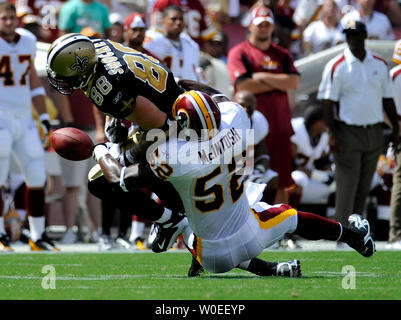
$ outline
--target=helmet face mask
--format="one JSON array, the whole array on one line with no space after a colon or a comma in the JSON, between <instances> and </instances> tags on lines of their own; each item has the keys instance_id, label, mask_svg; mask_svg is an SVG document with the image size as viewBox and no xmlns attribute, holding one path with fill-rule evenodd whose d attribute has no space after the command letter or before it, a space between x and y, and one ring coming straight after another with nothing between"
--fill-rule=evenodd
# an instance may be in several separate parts
<instances>
[{"instance_id":1,"label":"helmet face mask","mask_svg":"<svg viewBox=\"0 0 401 320\"><path fill-rule=\"evenodd\" d=\"M205 141L210 139L217 134L221 121L221 116L219 108L212 98L207 94L199 91L191 90L180 95L176 100L172 109L173 116L181 130L187 135L193 136L195 133L199 141Z\"/></svg>"},{"instance_id":2,"label":"helmet face mask","mask_svg":"<svg viewBox=\"0 0 401 320\"><path fill-rule=\"evenodd\" d=\"M63 94L70 94L76 89L84 88L88 83L91 77L94 75L97 63L97 58L94 46L89 38L80 34L67 34L56 40L50 47L47 58L47 69L48 79L51 86Z\"/></svg>"}]
</instances>

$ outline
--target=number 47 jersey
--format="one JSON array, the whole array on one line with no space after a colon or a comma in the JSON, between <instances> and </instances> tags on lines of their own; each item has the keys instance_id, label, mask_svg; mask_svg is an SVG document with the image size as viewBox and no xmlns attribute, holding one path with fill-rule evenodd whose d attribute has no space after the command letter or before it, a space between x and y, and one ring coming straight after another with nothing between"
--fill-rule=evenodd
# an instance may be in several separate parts
<instances>
[{"instance_id":1,"label":"number 47 jersey","mask_svg":"<svg viewBox=\"0 0 401 320\"><path fill-rule=\"evenodd\" d=\"M17 34L16 39L12 44L0 37L0 117L4 115L8 117L12 114L18 115L19 118L27 118L31 117L31 98L29 76L32 65L36 52L36 42L35 38L24 34Z\"/></svg>"},{"instance_id":2,"label":"number 47 jersey","mask_svg":"<svg viewBox=\"0 0 401 320\"><path fill-rule=\"evenodd\" d=\"M244 193L244 181L245 151L248 145L250 122L244 109L234 102L223 102L219 104L221 115L221 125L218 134L208 141L202 142L171 138L165 143L157 147L149 161L151 169L159 178L170 182L181 196L190 226L196 235L204 239L212 240L229 236L242 225L249 215L250 211L248 200Z\"/></svg>"},{"instance_id":3,"label":"number 47 jersey","mask_svg":"<svg viewBox=\"0 0 401 320\"><path fill-rule=\"evenodd\" d=\"M171 109L175 100L182 91L181 87L176 84L174 77L171 71L159 61L152 57L113 41L101 39L92 39L99 62L96 68L96 72L95 76L88 86L85 93L95 104L99 110L114 117L122 119L130 115L135 107L135 100L138 95L145 97L151 101L171 118Z\"/></svg>"}]
</instances>

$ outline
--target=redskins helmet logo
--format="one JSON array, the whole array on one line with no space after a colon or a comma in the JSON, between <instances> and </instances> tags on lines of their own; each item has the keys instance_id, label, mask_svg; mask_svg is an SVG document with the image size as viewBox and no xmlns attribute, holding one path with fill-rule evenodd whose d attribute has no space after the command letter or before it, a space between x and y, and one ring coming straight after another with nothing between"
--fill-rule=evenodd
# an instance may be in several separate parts
<instances>
[{"instance_id":1,"label":"redskins helmet logo","mask_svg":"<svg viewBox=\"0 0 401 320\"><path fill-rule=\"evenodd\" d=\"M70 67L70 69L79 72L84 72L88 64L89 60L90 59L86 56L82 58L77 55L75 55L75 63L73 63Z\"/></svg>"}]
</instances>

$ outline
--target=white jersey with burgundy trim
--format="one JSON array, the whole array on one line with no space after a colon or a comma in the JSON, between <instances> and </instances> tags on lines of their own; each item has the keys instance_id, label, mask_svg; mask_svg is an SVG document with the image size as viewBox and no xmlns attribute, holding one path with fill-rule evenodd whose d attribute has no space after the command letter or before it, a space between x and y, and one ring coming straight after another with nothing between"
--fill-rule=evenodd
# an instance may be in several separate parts
<instances>
[{"instance_id":1,"label":"white jersey with burgundy trim","mask_svg":"<svg viewBox=\"0 0 401 320\"><path fill-rule=\"evenodd\" d=\"M36 44L35 39L24 34L17 34L17 41L10 43L0 37L0 118L4 115L8 118L11 114L18 115L19 118L26 118L31 117L31 106L30 79L29 77L31 68L34 67L33 62L36 52Z\"/></svg>"},{"instance_id":2,"label":"white jersey with burgundy trim","mask_svg":"<svg viewBox=\"0 0 401 320\"><path fill-rule=\"evenodd\" d=\"M245 151L248 145L248 137L250 126L250 121L244 109L234 102L223 102L219 104L222 119L219 133L210 140L205 142L192 141L188 142L184 139L171 139L157 148L153 154L154 158L151 167L153 171L159 178L171 182L180 195L183 202L190 225L197 236L211 240L230 236L247 220L250 211L248 200L244 193L244 176L239 171L244 167Z\"/></svg>"},{"instance_id":3,"label":"white jersey with burgundy trim","mask_svg":"<svg viewBox=\"0 0 401 320\"><path fill-rule=\"evenodd\" d=\"M194 41L184 32L181 33L178 41L169 40L164 33L152 29L147 31L143 47L149 51L167 66L173 73L175 77L198 81L197 69L199 65L200 54L199 45Z\"/></svg>"}]
</instances>

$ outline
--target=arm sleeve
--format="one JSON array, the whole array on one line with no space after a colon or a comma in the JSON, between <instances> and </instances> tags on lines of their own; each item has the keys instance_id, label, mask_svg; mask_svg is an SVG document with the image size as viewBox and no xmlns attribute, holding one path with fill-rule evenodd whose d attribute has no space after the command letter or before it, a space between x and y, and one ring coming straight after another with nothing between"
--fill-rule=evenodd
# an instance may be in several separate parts
<instances>
[{"instance_id":1,"label":"arm sleeve","mask_svg":"<svg viewBox=\"0 0 401 320\"><path fill-rule=\"evenodd\" d=\"M339 101L340 83L338 73L338 67L332 73L332 64L330 61L325 67L323 73L321 82L319 86L317 98L320 99L326 99L334 101Z\"/></svg>"},{"instance_id":2,"label":"arm sleeve","mask_svg":"<svg viewBox=\"0 0 401 320\"><path fill-rule=\"evenodd\" d=\"M242 80L252 77L252 72L251 65L249 61L246 57L244 53L238 48L234 48L233 50L229 51L227 65L231 82L234 85Z\"/></svg>"}]
</instances>

